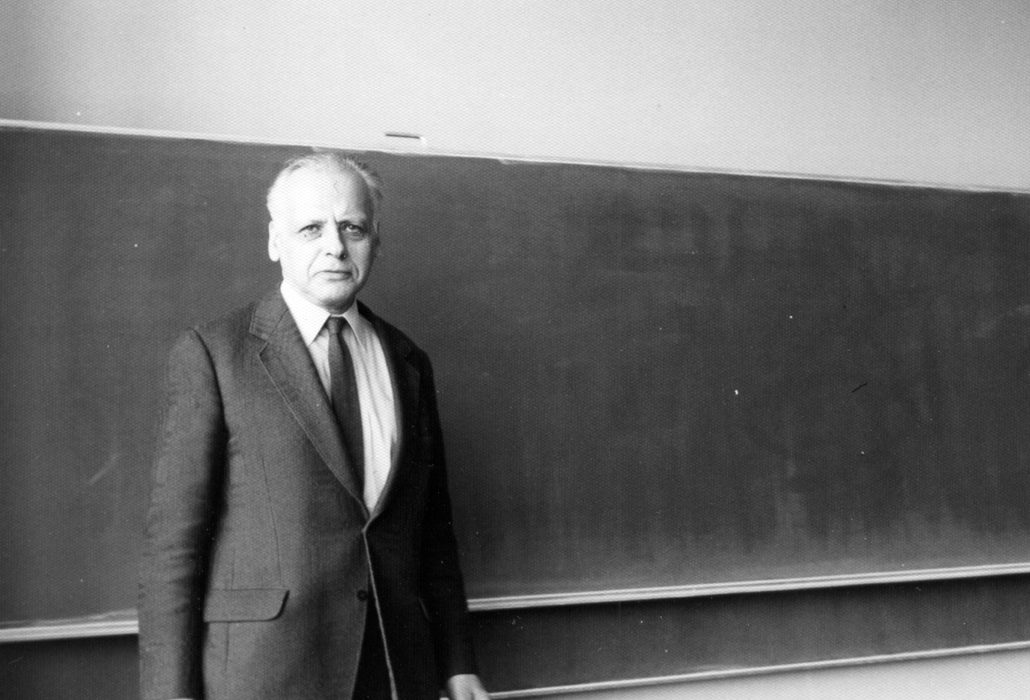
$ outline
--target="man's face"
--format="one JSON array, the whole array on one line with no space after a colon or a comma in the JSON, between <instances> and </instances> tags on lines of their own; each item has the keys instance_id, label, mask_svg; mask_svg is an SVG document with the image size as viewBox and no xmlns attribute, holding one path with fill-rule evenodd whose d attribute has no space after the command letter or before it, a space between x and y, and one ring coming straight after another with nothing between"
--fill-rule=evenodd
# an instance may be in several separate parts
<instances>
[{"instance_id":1,"label":"man's face","mask_svg":"<svg viewBox=\"0 0 1030 700\"><path fill-rule=\"evenodd\" d=\"M293 173L284 181L269 228L269 258L281 264L283 278L307 299L332 313L341 313L351 306L357 294L368 279L378 244L378 234L373 228L373 202L363 179L355 173L316 169L301 169Z\"/></svg>"}]
</instances>

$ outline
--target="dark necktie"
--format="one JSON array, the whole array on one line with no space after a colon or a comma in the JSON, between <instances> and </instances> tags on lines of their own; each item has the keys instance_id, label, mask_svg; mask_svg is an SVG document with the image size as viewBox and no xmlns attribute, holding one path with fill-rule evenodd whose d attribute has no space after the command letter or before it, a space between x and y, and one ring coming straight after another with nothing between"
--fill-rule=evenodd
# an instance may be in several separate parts
<instances>
[{"instance_id":1,"label":"dark necktie","mask_svg":"<svg viewBox=\"0 0 1030 700\"><path fill-rule=\"evenodd\" d=\"M344 317L330 316L326 323L329 335L329 362L332 406L354 468L359 487L363 488L363 438L360 406L352 358L342 335L348 324Z\"/></svg>"}]
</instances>

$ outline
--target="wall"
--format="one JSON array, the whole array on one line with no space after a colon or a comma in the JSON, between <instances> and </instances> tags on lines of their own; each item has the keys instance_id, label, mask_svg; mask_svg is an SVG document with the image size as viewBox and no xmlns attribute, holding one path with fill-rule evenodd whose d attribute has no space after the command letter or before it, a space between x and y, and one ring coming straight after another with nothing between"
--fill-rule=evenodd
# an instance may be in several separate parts
<instances>
[{"instance_id":1,"label":"wall","mask_svg":"<svg viewBox=\"0 0 1030 700\"><path fill-rule=\"evenodd\" d=\"M990 698L994 700L1018 700L1025 698L1030 682L1030 651L1016 650L1002 653L943 659L932 659L846 668L811 670L800 672L765 674L749 677L620 689L616 690L553 695L551 700L732 700L742 698L759 698L763 700L808 700L876 698L880 700L967 700L971 698Z\"/></svg>"},{"instance_id":2,"label":"wall","mask_svg":"<svg viewBox=\"0 0 1030 700\"><path fill-rule=\"evenodd\" d=\"M0 9L0 118L186 132L353 147L424 148L437 152L662 164L676 167L807 174L1026 189L1030 186L1030 6L1021 0L911 0L752 0L730 3L684 0L406 3L301 1L285 5L243 0L156 4L142 0L7 0ZM382 136L396 131L423 135L424 142Z\"/></svg>"},{"instance_id":3,"label":"wall","mask_svg":"<svg viewBox=\"0 0 1030 700\"><path fill-rule=\"evenodd\" d=\"M1030 685L1030 651L1023 648L988 654L972 654L955 657L922 659L891 663L761 674L745 677L659 683L605 690L587 688L543 694L503 694L498 698L547 697L553 700L734 700L745 697L766 700L823 700L827 698L876 698L880 700L966 700L970 698L989 698L993 700L1023 700ZM0 646L0 695L21 700L114 699L129 700L135 696L135 639L126 637L60 642L35 642Z\"/></svg>"}]
</instances>

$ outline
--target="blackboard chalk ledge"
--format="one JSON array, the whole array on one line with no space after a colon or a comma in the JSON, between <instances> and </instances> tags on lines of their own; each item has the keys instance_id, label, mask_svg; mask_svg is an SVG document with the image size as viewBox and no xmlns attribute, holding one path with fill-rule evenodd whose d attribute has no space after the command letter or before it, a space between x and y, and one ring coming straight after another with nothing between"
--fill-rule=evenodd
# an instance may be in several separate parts
<instances>
[{"instance_id":1,"label":"blackboard chalk ledge","mask_svg":"<svg viewBox=\"0 0 1030 700\"><path fill-rule=\"evenodd\" d=\"M72 619L5 623L0 625L0 643L59 640L132 635L138 634L138 618L135 610L124 610Z\"/></svg>"},{"instance_id":2,"label":"blackboard chalk ledge","mask_svg":"<svg viewBox=\"0 0 1030 700\"><path fill-rule=\"evenodd\" d=\"M955 580L1025 574L1030 574L1030 562L991 565L887 571L857 574L847 574L674 586L648 587L532 595L476 598L469 601L469 609L474 612L659 600L799 590L806 590L889 584Z\"/></svg>"},{"instance_id":3,"label":"blackboard chalk ledge","mask_svg":"<svg viewBox=\"0 0 1030 700\"><path fill-rule=\"evenodd\" d=\"M956 580L1026 574L1030 574L1030 562L1000 565L898 571L853 575L843 575L646 588L639 588L469 599L469 609L473 612L482 612L675 599L711 596L837 588L889 584ZM1 623L0 628L0 644L5 643L133 635L139 633L136 610L124 610L72 619Z\"/></svg>"}]
</instances>

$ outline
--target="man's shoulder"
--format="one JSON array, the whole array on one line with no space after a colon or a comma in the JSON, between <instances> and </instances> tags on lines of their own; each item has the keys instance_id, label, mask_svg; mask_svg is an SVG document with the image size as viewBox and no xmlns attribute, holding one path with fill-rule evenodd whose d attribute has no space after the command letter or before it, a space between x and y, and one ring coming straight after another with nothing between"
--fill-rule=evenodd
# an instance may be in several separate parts
<instances>
[{"instance_id":1,"label":"man's shoulder","mask_svg":"<svg viewBox=\"0 0 1030 700\"><path fill-rule=\"evenodd\" d=\"M359 309L362 316L370 322L375 329L381 342L406 355L411 355L428 359L424 350L412 340L410 336L395 325L379 316L366 305L359 302Z\"/></svg>"},{"instance_id":2,"label":"man's shoulder","mask_svg":"<svg viewBox=\"0 0 1030 700\"><path fill-rule=\"evenodd\" d=\"M190 330L205 338L238 337L247 332L252 324L256 309L260 302L255 301L194 325Z\"/></svg>"},{"instance_id":3,"label":"man's shoulder","mask_svg":"<svg viewBox=\"0 0 1030 700\"><path fill-rule=\"evenodd\" d=\"M236 342L254 333L260 334L262 330L277 324L286 312L285 304L277 292L272 292L264 297L194 325L182 333L183 336L200 337L205 343Z\"/></svg>"}]
</instances>

